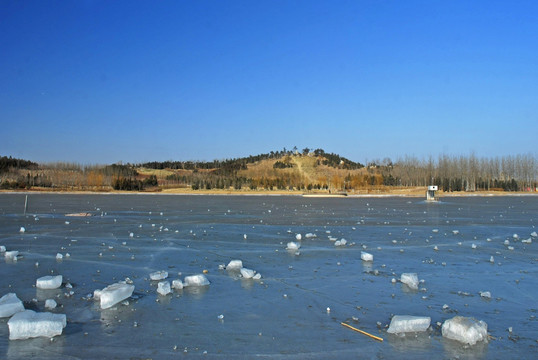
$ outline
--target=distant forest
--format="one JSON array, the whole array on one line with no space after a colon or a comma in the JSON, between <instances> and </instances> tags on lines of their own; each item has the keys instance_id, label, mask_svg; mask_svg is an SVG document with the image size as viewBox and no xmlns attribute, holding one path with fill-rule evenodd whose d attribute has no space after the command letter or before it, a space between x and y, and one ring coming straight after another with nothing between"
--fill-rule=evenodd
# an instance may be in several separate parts
<instances>
[{"instance_id":1,"label":"distant forest","mask_svg":"<svg viewBox=\"0 0 538 360\"><path fill-rule=\"evenodd\" d=\"M258 155L234 159L216 160L210 162L194 161L173 161L85 166L72 163L37 164L31 161L4 156L0 157L0 189L40 189L106 191L115 190L138 191L159 191L165 188L189 188L193 190L227 189L266 190L342 191L349 192L371 189L381 190L393 187L411 187L437 185L445 192L460 191L537 191L538 162L535 156L529 154L487 158L481 158L474 155L462 156L441 155L436 158L421 159L407 156L394 161L388 158L372 161L365 165L323 150L306 148L300 151L295 147ZM309 159L314 163L312 172L307 174L296 167L302 159ZM250 169L260 164L267 164L263 173Z\"/></svg>"}]
</instances>

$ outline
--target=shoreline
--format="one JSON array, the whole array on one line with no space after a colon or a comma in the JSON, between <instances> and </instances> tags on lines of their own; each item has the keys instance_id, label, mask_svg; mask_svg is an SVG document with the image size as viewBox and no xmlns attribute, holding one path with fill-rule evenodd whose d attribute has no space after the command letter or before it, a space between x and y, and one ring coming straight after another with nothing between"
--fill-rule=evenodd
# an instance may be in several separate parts
<instances>
[{"instance_id":1,"label":"shoreline","mask_svg":"<svg viewBox=\"0 0 538 360\"><path fill-rule=\"evenodd\" d=\"M412 188L410 189L396 189L391 191L361 192L353 192L345 194L315 193L307 193L300 191L259 191L247 190L243 191L239 190L201 190L179 189L165 189L161 191L116 191L66 190L0 190L0 195L5 194L54 194L77 195L166 195L197 196L289 196L319 198L369 198L392 197L425 198L425 190ZM479 197L514 196L538 196L538 192L510 192L488 191L476 191L474 192L439 192L438 197L441 199L445 197Z\"/></svg>"}]
</instances>

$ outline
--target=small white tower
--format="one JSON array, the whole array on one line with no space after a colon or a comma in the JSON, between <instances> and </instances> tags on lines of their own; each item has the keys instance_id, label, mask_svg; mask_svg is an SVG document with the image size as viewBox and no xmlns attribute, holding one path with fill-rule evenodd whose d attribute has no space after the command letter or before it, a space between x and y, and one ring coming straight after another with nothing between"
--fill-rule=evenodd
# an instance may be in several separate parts
<instances>
[{"instance_id":1,"label":"small white tower","mask_svg":"<svg viewBox=\"0 0 538 360\"><path fill-rule=\"evenodd\" d=\"M426 194L426 200L429 201L437 201L438 199L436 196L435 192L438 191L438 186L434 185L429 185Z\"/></svg>"}]
</instances>

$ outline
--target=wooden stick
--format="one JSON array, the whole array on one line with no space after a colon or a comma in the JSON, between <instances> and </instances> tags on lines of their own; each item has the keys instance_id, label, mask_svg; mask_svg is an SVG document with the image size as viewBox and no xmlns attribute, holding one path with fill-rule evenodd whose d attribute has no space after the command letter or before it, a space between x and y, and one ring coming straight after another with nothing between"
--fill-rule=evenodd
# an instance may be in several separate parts
<instances>
[{"instance_id":1,"label":"wooden stick","mask_svg":"<svg viewBox=\"0 0 538 360\"><path fill-rule=\"evenodd\" d=\"M380 337L375 336L359 329L353 327L343 322L341 322L341 326L342 325L360 333L367 336L379 341L383 342L383 339Z\"/></svg>"}]
</instances>

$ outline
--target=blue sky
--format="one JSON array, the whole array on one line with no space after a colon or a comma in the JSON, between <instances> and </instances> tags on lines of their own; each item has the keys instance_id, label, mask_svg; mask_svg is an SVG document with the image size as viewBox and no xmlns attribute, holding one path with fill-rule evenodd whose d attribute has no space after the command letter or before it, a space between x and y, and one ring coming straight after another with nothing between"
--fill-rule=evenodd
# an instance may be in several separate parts
<instances>
[{"instance_id":1,"label":"blue sky","mask_svg":"<svg viewBox=\"0 0 538 360\"><path fill-rule=\"evenodd\" d=\"M0 154L44 162L62 161L95 164L173 160L212 160L252 155L295 146L323 149L362 162L389 157L395 160L406 155L420 157L468 154L487 157L527 153L537 154L538 112L538 2L534 1L97 1L6 1L0 2Z\"/></svg>"}]
</instances>

